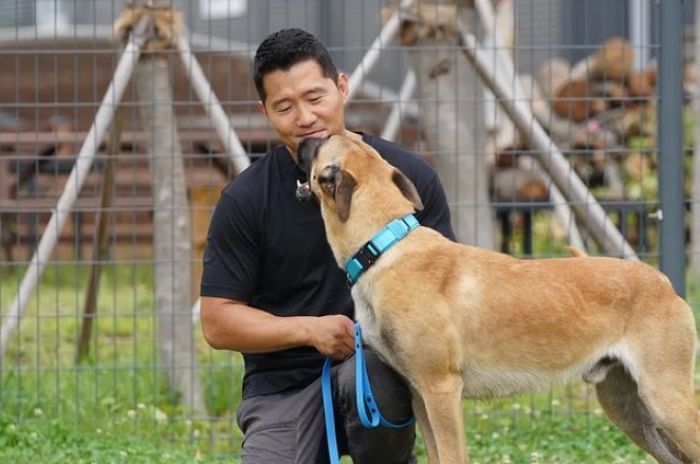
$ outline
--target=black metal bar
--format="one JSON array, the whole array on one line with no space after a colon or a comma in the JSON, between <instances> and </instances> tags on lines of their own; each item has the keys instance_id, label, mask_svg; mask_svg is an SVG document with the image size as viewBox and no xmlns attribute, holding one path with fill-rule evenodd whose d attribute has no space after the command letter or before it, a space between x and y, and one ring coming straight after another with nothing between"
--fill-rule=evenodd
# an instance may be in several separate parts
<instances>
[{"instance_id":1,"label":"black metal bar","mask_svg":"<svg viewBox=\"0 0 700 464\"><path fill-rule=\"evenodd\" d=\"M681 296L685 296L685 277L686 261L685 252L683 175L682 116L682 25L682 8L683 0L662 0L659 5L660 19L659 92L658 117L659 169L659 195L661 215L660 242L660 269L669 277L675 289Z\"/></svg>"}]
</instances>

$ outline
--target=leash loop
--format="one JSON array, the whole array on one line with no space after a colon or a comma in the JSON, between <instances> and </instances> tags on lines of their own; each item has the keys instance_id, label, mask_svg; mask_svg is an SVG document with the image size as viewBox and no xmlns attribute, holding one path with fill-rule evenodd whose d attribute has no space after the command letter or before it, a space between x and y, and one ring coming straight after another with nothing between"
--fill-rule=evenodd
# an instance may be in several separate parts
<instances>
[{"instance_id":1,"label":"leash loop","mask_svg":"<svg viewBox=\"0 0 700 464\"><path fill-rule=\"evenodd\" d=\"M372 391L367 369L365 363L360 323L355 323L355 346L356 352L355 356L356 386L356 403L359 415L362 425L366 428L375 428L379 426L395 429L400 429L412 425L415 421L414 417L402 423L396 424L385 419L378 407Z\"/></svg>"},{"instance_id":2,"label":"leash loop","mask_svg":"<svg viewBox=\"0 0 700 464\"><path fill-rule=\"evenodd\" d=\"M356 404L361 423L366 428L376 428L380 426L395 429L401 429L411 425L416 421L414 416L404 423L396 424L385 419L381 413L372 392L364 357L361 329L359 323L355 323L354 329L355 337ZM328 451L331 464L339 464L340 460L338 452L332 394L331 377L332 358L327 356L322 371L321 382Z\"/></svg>"}]
</instances>

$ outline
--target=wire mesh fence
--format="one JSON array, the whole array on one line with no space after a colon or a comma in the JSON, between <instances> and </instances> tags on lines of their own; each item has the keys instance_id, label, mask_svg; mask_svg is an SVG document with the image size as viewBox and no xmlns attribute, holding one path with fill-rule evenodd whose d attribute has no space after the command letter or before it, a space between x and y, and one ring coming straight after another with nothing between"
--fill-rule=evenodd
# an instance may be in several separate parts
<instances>
[{"instance_id":1,"label":"wire mesh fence","mask_svg":"<svg viewBox=\"0 0 700 464\"><path fill-rule=\"evenodd\" d=\"M465 2L416 2L401 14L392 0L323 1L185 0L150 4L157 26L142 48L128 49L126 40L138 27L137 17L124 17L125 7L140 8L145 3L116 0L0 0L0 313L2 325L0 372L0 427L51 422L93 436L108 428L146 435L168 423L170 428L153 440L183 440L197 452L237 455L242 438L234 419L243 371L239 354L210 350L199 331L197 299L209 217L223 186L279 142L257 107L250 62L257 46L266 35L282 27L302 27L317 35L329 48L340 69L352 77L346 120L349 128L380 134L416 152L435 166L446 190L458 239L526 258L567 256L566 245L575 245L593 255L635 256L657 267L660 259L660 194L659 167L668 160L659 156L659 57L662 52L658 2L638 0L505 0ZM697 1L677 1L682 11L682 107L684 176L675 180L683 186L687 221L679 227L688 262L687 299L698 311L700 289L693 278L700 269L700 222L691 214L698 200L693 188L700 180L692 163L700 130L700 59L695 41L700 25ZM546 394L491 404L465 404L472 442L496 441L545 417L581 416L594 423L601 413L590 388L578 384ZM608 461L629 462L628 451L610 449ZM466 34L448 26L458 16ZM425 23L422 8L435 16Z\"/></svg>"}]
</instances>

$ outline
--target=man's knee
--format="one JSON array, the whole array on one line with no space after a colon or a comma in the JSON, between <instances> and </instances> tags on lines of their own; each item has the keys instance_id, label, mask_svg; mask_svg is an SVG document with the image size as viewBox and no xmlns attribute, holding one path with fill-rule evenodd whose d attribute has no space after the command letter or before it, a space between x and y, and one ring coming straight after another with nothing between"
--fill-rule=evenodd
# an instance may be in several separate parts
<instances>
[{"instance_id":1,"label":"man's knee","mask_svg":"<svg viewBox=\"0 0 700 464\"><path fill-rule=\"evenodd\" d=\"M376 402L383 416L390 422L403 422L412 416L410 391L404 379L395 371L381 360L379 356L372 349L364 349L365 362L372 391ZM353 356L341 365L337 375L337 382L338 388L337 393L340 397L341 404L354 406L356 389L355 366L355 357Z\"/></svg>"}]
</instances>

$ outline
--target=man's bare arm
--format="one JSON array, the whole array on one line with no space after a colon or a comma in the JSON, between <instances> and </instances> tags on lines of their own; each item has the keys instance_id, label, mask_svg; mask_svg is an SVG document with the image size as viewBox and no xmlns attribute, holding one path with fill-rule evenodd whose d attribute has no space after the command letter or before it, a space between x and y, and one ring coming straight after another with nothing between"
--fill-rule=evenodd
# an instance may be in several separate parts
<instances>
[{"instance_id":1,"label":"man's bare arm","mask_svg":"<svg viewBox=\"0 0 700 464\"><path fill-rule=\"evenodd\" d=\"M343 359L351 355L354 350L353 324L350 319L342 315L334 315L318 317L305 316L279 317L247 305L243 302L224 298L210 297L201 297L201 323L205 339L214 349L225 349L248 353L264 353L304 346L314 346L322 355L330 355L338 359Z\"/></svg>"}]
</instances>

